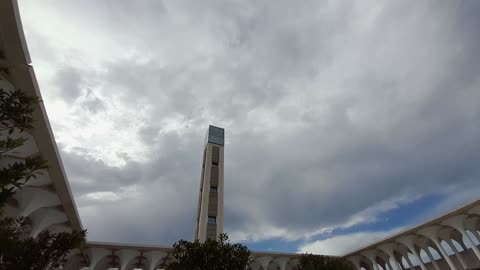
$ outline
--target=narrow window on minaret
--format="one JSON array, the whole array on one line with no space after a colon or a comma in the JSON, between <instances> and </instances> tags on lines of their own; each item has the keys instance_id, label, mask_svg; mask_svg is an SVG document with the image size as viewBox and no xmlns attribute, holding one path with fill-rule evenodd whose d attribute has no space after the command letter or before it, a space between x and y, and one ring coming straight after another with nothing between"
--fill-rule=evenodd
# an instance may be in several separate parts
<instances>
[{"instance_id":1,"label":"narrow window on minaret","mask_svg":"<svg viewBox=\"0 0 480 270\"><path fill-rule=\"evenodd\" d=\"M208 219L208 224L216 224L216 217L212 216L209 216Z\"/></svg>"}]
</instances>

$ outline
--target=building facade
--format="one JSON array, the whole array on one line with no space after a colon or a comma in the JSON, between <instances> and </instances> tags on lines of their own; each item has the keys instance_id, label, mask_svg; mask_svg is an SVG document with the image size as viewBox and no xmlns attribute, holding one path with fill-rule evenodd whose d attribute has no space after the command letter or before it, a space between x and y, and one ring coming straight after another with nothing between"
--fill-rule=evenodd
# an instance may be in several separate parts
<instances>
[{"instance_id":1,"label":"building facade","mask_svg":"<svg viewBox=\"0 0 480 270\"><path fill-rule=\"evenodd\" d=\"M480 268L480 201L476 201L435 219L342 256L358 270L395 270L402 269L443 270L463 270ZM40 103L35 105L34 120L34 128L17 134L29 139L11 158L16 159L39 155L49 162L48 166L38 178L29 182L23 189L17 190L13 199L8 202L5 213L13 217L25 217L31 226L31 236L35 236L46 229L54 232L82 230L82 226L44 106ZM104 270L108 269L131 270L135 269L150 270L162 269L172 261L172 246L157 246L96 242L87 239L82 248L71 251L62 269L69 270ZM224 170L224 129L210 126L207 133L204 149L195 235L195 239L203 241L209 238L215 239L223 232ZM0 0L0 87L8 90L21 89L28 95L41 97L28 51L21 23L17 0ZM296 268L299 254L291 253L259 252L253 251L252 255L254 259L249 268L253 270L292 270ZM4 159L0 161L0 167L8 165L12 160Z\"/></svg>"},{"instance_id":2,"label":"building facade","mask_svg":"<svg viewBox=\"0 0 480 270\"><path fill-rule=\"evenodd\" d=\"M425 270L457 270L480 269L480 251L479 247L480 239L480 201L476 201L454 211L379 241L345 255L346 260L350 260L357 270L388 270L418 269Z\"/></svg>"},{"instance_id":3,"label":"building facade","mask_svg":"<svg viewBox=\"0 0 480 270\"><path fill-rule=\"evenodd\" d=\"M224 129L210 125L206 134L205 143L203 154L202 170L201 174L199 195L197 212L195 234L195 240L202 242L208 239L217 240L220 234L223 233L223 212L224 190Z\"/></svg>"}]
</instances>

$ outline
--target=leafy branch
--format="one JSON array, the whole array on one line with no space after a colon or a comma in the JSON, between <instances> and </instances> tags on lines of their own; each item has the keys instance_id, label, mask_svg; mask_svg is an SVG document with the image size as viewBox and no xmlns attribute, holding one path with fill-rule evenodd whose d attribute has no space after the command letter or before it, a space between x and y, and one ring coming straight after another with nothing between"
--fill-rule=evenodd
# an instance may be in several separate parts
<instances>
[{"instance_id":1,"label":"leafy branch","mask_svg":"<svg viewBox=\"0 0 480 270\"><path fill-rule=\"evenodd\" d=\"M15 131L22 132L26 129L32 129L34 105L40 101L39 97L28 96L23 92L19 90L13 91L6 91L0 87L0 135L3 139L0 140L0 161L9 163L0 169L0 208L6 203L8 199L14 195L16 188L21 189L30 179L35 178L40 173L39 170L47 168L47 162L40 157L34 157L20 158L10 155L16 149L22 146L27 140L25 137L13 138L12 135ZM22 161L16 161L12 163L11 159L16 159Z\"/></svg>"},{"instance_id":2,"label":"leafy branch","mask_svg":"<svg viewBox=\"0 0 480 270\"><path fill-rule=\"evenodd\" d=\"M67 233L69 232L52 233L47 230L41 232L36 238L30 237L25 237L26 233L27 223L25 219L5 218L0 221L0 251L1 257L0 266L0 270L11 270L9 269L28 270L59 269L61 265L65 262L65 259L72 247L78 247L84 239L86 231Z\"/></svg>"},{"instance_id":3,"label":"leafy branch","mask_svg":"<svg viewBox=\"0 0 480 270\"><path fill-rule=\"evenodd\" d=\"M39 98L25 95L21 90L7 91L0 89L0 270L31 270L60 269L64 262L67 255L71 250L80 246L86 234L86 230L82 231L52 233L47 230L43 231L35 238L28 236L30 232L28 224L25 218L14 219L9 217L3 217L2 209L10 198L29 181L40 175L42 170L47 168L47 162L39 156L21 157L15 155L15 149L24 145L27 139L17 135L27 129L32 129L34 104L41 102Z\"/></svg>"},{"instance_id":4,"label":"leafy branch","mask_svg":"<svg viewBox=\"0 0 480 270\"><path fill-rule=\"evenodd\" d=\"M221 270L225 269L234 270L245 270L251 261L250 252L248 248L240 244L233 244L228 241L228 236L225 234L221 234L218 241L209 239L202 243L198 241L191 242L182 240L174 244L174 249L172 254L175 261L169 265L166 269L171 270Z\"/></svg>"},{"instance_id":5,"label":"leafy branch","mask_svg":"<svg viewBox=\"0 0 480 270\"><path fill-rule=\"evenodd\" d=\"M40 102L40 98L32 96L28 96L23 92L18 90L16 91L7 91L1 88L0 89L0 131L8 131L8 134L12 134L17 128L21 131L32 128L33 119L32 115L34 111L33 104Z\"/></svg>"},{"instance_id":6,"label":"leafy branch","mask_svg":"<svg viewBox=\"0 0 480 270\"><path fill-rule=\"evenodd\" d=\"M20 189L31 179L36 179L38 175L42 173L38 171L47 168L47 161L43 160L42 158L37 156L38 157L29 157L25 158L24 162L18 162L10 163L5 167L0 170L0 206L4 205L8 199L14 195L16 187Z\"/></svg>"}]
</instances>

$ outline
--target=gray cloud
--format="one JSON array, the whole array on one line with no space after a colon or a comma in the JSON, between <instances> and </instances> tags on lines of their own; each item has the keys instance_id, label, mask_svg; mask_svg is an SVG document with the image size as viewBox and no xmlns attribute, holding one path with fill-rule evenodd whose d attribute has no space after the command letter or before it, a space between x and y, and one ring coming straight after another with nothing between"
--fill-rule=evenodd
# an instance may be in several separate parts
<instances>
[{"instance_id":1,"label":"gray cloud","mask_svg":"<svg viewBox=\"0 0 480 270\"><path fill-rule=\"evenodd\" d=\"M57 84L59 89L61 89L61 94L64 99L68 102L73 102L77 97L81 95L84 85L84 78L82 74L77 70L71 67L66 67L59 70L57 76L56 84Z\"/></svg>"},{"instance_id":2,"label":"gray cloud","mask_svg":"<svg viewBox=\"0 0 480 270\"><path fill-rule=\"evenodd\" d=\"M480 6L476 1L371 2L265 1L146 1L133 6L127 1L120 4L65 1L54 9L42 3L42 10L33 0L22 3L22 13L35 67L38 72L47 107L54 112L53 125L63 149L62 154L83 221L90 231L90 239L152 243L169 243L181 237L190 238L193 233L203 136L208 123L226 127L226 230L246 238L290 237L349 223L355 215L390 200L411 195L421 196L453 190L462 193L478 181L480 98L478 72L480 63L477 51ZM70 19L54 34L48 28L66 16ZM57 111L56 103L69 104L69 110ZM41 47L40 37L56 41ZM93 130L100 130L91 137L80 136ZM58 55L52 62L43 55ZM62 96L49 89L62 89ZM456 197L455 204L463 202Z\"/></svg>"}]
</instances>

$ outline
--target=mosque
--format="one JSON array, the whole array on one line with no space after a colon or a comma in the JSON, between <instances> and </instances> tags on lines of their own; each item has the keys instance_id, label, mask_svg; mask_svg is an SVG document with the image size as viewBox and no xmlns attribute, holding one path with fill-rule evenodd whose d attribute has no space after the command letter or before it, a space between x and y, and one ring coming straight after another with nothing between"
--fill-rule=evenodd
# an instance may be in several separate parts
<instances>
[{"instance_id":1,"label":"mosque","mask_svg":"<svg viewBox=\"0 0 480 270\"><path fill-rule=\"evenodd\" d=\"M343 255L358 270L396 270L403 269L442 270L446 269L461 270L480 268L480 201L476 201L454 211L359 249ZM45 229L53 232L83 230L82 225L47 116L43 103L41 103L36 105L34 115L35 121L33 129L25 131L20 135L29 139L14 155L12 159L39 155L48 161L49 165L37 179L32 180L9 201L6 210L6 214L13 217L26 217L31 227L30 234L35 237ZM223 231L224 173L224 129L209 125L204 143L204 148L195 231L195 238L202 242L208 239L216 239ZM171 260L172 246L148 246L131 243L103 243L88 238L83 248L70 253L63 269L74 270L84 269L97 270L113 269L126 270L140 269L147 270L163 269ZM0 88L9 90L20 89L32 96L41 96L28 50L23 31L17 0L0 0ZM252 252L254 259L249 269L258 270L295 270L299 254L293 253L257 252ZM12 160L1 160L4 165Z\"/></svg>"}]
</instances>

